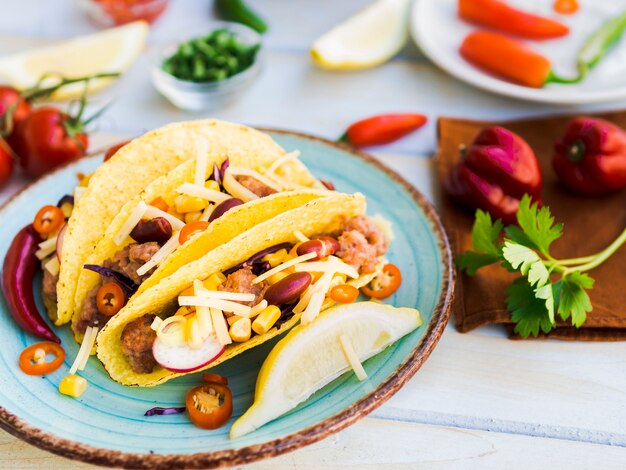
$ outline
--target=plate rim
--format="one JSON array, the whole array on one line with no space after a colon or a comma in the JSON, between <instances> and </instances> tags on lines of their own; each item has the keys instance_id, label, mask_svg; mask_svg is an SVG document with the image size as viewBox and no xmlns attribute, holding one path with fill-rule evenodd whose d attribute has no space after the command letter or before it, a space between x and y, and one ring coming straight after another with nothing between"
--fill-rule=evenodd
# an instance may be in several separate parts
<instances>
[{"instance_id":1,"label":"plate rim","mask_svg":"<svg viewBox=\"0 0 626 470\"><path fill-rule=\"evenodd\" d=\"M442 259L442 286L440 295L423 340L415 347L407 358L385 381L350 406L324 420L293 433L268 441L247 446L210 452L187 454L142 454L101 448L59 437L29 424L0 405L0 428L12 435L37 447L63 457L94 464L130 468L212 468L245 464L286 453L316 442L349 426L379 407L401 388L421 367L433 351L447 325L453 304L456 273L453 268L451 247L444 227L434 207L422 194L399 174L368 154L345 144L302 132L272 128L257 127L260 131L272 134L290 135L324 144L351 154L380 170L407 191L415 202L423 211L435 236ZM58 173L77 163L75 160L28 184L6 201L0 208L1 213L21 194L42 181L53 177Z\"/></svg>"},{"instance_id":2,"label":"plate rim","mask_svg":"<svg viewBox=\"0 0 626 470\"><path fill-rule=\"evenodd\" d=\"M570 96L552 95L548 93L542 93L545 89L537 89L515 84L490 75L478 69L485 81L466 75L452 67L431 48L426 34L419 26L421 22L420 18L426 15L420 14L424 4L430 1L438 2L441 0L417 0L413 5L410 15L410 34L414 42L433 64L457 80L488 92L521 100L552 104L566 105L597 104L626 98L626 86L602 93L583 93Z\"/></svg>"}]
</instances>

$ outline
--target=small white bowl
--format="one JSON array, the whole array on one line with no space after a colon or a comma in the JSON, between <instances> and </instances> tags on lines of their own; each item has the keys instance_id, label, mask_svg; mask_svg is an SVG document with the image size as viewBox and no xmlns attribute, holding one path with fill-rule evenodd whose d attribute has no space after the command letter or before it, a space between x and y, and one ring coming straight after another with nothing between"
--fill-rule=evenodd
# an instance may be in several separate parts
<instances>
[{"instance_id":1,"label":"small white bowl","mask_svg":"<svg viewBox=\"0 0 626 470\"><path fill-rule=\"evenodd\" d=\"M204 32L186 36L175 44L169 45L156 54L156 59L152 67L152 81L155 88L173 104L179 108L192 111L213 110L227 106L236 100L251 84L258 75L262 67L263 51L261 36L255 31L241 24L229 22L215 22L210 24ZM208 33L217 29L226 29L234 33L240 41L247 45L260 44L260 47L255 56L253 63L246 69L223 80L208 82L196 82L179 79L166 72L162 68L163 61L175 53L180 44Z\"/></svg>"}]
</instances>

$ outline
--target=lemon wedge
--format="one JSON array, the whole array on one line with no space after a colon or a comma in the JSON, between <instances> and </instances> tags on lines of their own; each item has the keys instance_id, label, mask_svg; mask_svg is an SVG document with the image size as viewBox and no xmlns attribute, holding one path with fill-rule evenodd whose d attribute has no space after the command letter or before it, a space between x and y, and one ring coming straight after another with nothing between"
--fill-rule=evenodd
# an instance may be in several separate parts
<instances>
[{"instance_id":1,"label":"lemon wedge","mask_svg":"<svg viewBox=\"0 0 626 470\"><path fill-rule=\"evenodd\" d=\"M43 75L53 73L73 78L108 72L123 72L129 68L143 50L148 31L148 23L140 21L109 29L90 35L77 37L33 50L23 52L0 58L0 76L18 89L33 87ZM82 95L84 89L84 83L68 84L53 95L53 99L66 99ZM111 83L111 78L91 80L89 84L89 92L99 90ZM54 85L58 80L58 76L45 79L43 86Z\"/></svg>"},{"instance_id":2,"label":"lemon wedge","mask_svg":"<svg viewBox=\"0 0 626 470\"><path fill-rule=\"evenodd\" d=\"M399 51L407 41L409 25L409 10L412 0L378 0L355 15L337 26L315 41L310 51L313 59L321 67L334 70L355 70L373 67L383 63L389 59Z\"/></svg>"},{"instance_id":3,"label":"lemon wedge","mask_svg":"<svg viewBox=\"0 0 626 470\"><path fill-rule=\"evenodd\" d=\"M256 383L254 403L233 425L230 431L231 439L247 434L294 408L318 390L350 369L359 370L360 363L356 365L353 358L361 362L377 354L396 341L421 325L419 311L409 308L399 308L372 301L341 305L329 309L310 324L296 326L274 347L261 367Z\"/></svg>"}]
</instances>

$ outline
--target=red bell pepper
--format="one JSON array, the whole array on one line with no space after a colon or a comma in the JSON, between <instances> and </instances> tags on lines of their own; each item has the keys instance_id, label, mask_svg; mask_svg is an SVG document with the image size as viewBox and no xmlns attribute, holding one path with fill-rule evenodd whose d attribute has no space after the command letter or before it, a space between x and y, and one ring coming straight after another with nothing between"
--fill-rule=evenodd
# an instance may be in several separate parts
<instances>
[{"instance_id":1,"label":"red bell pepper","mask_svg":"<svg viewBox=\"0 0 626 470\"><path fill-rule=\"evenodd\" d=\"M581 116L570 121L561 140L555 146L555 154L553 160L553 166L560 179L567 187L576 192L591 195L600 195L612 192L626 187L626 132L614 124L602 119Z\"/></svg>"},{"instance_id":2,"label":"red bell pepper","mask_svg":"<svg viewBox=\"0 0 626 470\"><path fill-rule=\"evenodd\" d=\"M529 194L534 201L541 202L542 173L537 159L532 149L519 135L501 127L485 127L475 138L471 146L463 150L460 162L451 169L444 183L446 190L455 200L471 209L481 209L490 213L494 219L502 219L506 223L515 223L515 216L520 200L524 194Z\"/></svg>"},{"instance_id":3,"label":"red bell pepper","mask_svg":"<svg viewBox=\"0 0 626 470\"><path fill-rule=\"evenodd\" d=\"M476 24L531 39L548 39L568 35L569 29L566 25L554 20L517 9L499 0L458 0L458 13L461 18Z\"/></svg>"}]
</instances>

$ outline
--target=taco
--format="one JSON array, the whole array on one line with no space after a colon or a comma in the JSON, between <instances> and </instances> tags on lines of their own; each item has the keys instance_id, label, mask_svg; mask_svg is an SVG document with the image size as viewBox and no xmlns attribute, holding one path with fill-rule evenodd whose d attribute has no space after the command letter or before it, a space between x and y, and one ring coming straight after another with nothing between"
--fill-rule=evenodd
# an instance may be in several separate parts
<instances>
[{"instance_id":1,"label":"taco","mask_svg":"<svg viewBox=\"0 0 626 470\"><path fill-rule=\"evenodd\" d=\"M256 167L264 170L270 167L276 160L285 155L285 151L267 135L245 126L214 120L175 123L147 133L126 144L90 176L88 185L77 201L64 233L58 279L48 279L48 285L56 286L55 301L45 301L46 306L54 323L60 325L70 321L75 311L75 293L84 264L113 220L128 203L135 198L151 183L197 155L199 139L205 140L208 151L207 166L211 168L216 159L230 155L236 166L245 168ZM300 162L292 161L287 163L280 169L288 174L276 173L290 181L298 183L298 175L303 177L302 185L311 185L311 177Z\"/></svg>"},{"instance_id":2,"label":"taco","mask_svg":"<svg viewBox=\"0 0 626 470\"><path fill-rule=\"evenodd\" d=\"M298 208L287 211L253 227L180 268L175 272L131 299L125 307L109 321L97 337L97 355L113 379L125 385L154 386L181 375L213 367L288 330L300 320L304 323L312 321L320 311L333 303L327 296L333 285L349 283L361 288L380 273L384 262L382 257L388 248L389 238L381 228L365 215L365 198L360 194L337 194L315 199Z\"/></svg>"}]
</instances>

